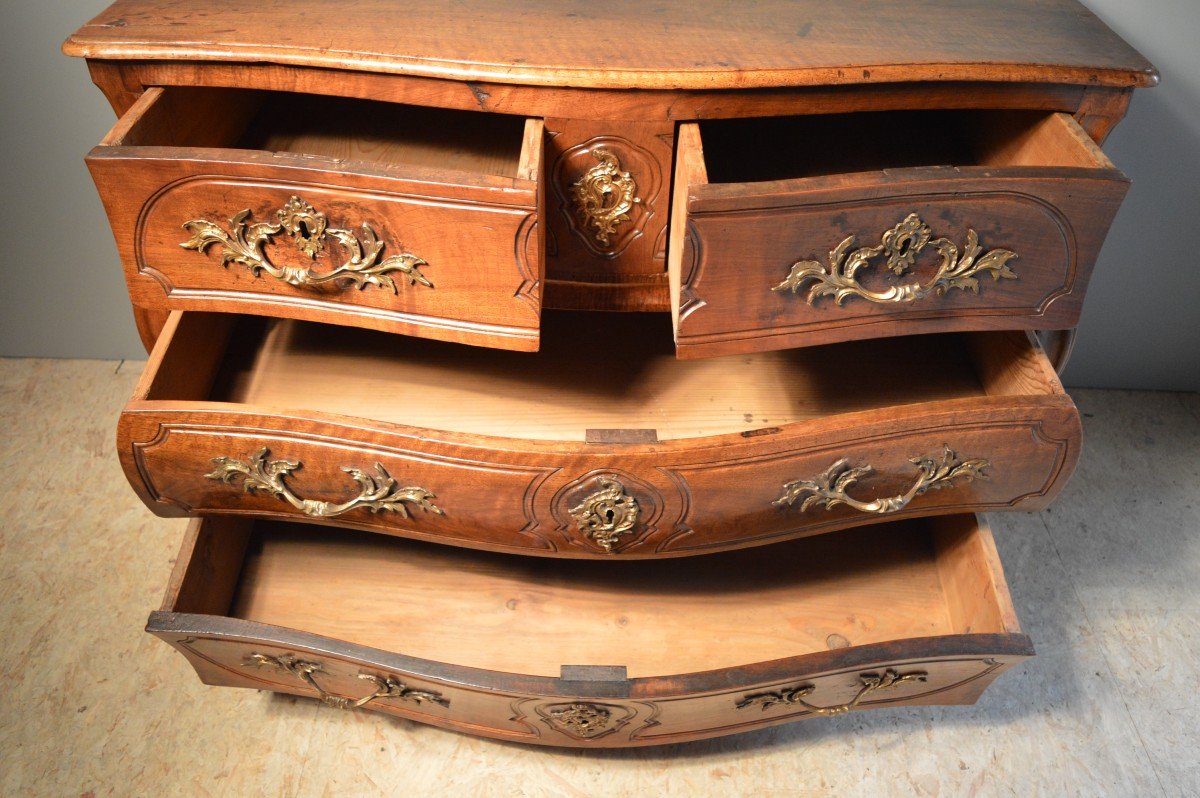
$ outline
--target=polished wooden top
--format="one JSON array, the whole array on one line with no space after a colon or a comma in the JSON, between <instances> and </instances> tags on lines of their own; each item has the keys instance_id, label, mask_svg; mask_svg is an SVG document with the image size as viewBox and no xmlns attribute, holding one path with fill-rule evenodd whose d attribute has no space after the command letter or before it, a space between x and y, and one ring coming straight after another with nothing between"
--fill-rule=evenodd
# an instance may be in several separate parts
<instances>
[{"instance_id":1,"label":"polished wooden top","mask_svg":"<svg viewBox=\"0 0 1200 798\"><path fill-rule=\"evenodd\" d=\"M1076 0L585 0L355 0L119 0L65 42L66 54L96 59L258 62L532 85L638 89L724 89L920 81L969 80L1128 86L1152 85L1158 78L1152 66Z\"/></svg>"}]
</instances>

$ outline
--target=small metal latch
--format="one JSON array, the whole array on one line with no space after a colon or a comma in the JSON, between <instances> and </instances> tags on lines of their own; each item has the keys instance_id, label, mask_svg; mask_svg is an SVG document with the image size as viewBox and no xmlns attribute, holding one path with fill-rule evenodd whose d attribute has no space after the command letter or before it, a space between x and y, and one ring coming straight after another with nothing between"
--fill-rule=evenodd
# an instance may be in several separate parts
<instances>
[{"instance_id":1,"label":"small metal latch","mask_svg":"<svg viewBox=\"0 0 1200 798\"><path fill-rule=\"evenodd\" d=\"M562 665L560 671L560 679L570 681L627 681L627 666L568 665Z\"/></svg>"},{"instance_id":2,"label":"small metal latch","mask_svg":"<svg viewBox=\"0 0 1200 798\"><path fill-rule=\"evenodd\" d=\"M628 678L626 666L564 665L560 669L560 689L578 695L593 698L629 698L632 684Z\"/></svg>"},{"instance_id":3,"label":"small metal latch","mask_svg":"<svg viewBox=\"0 0 1200 798\"><path fill-rule=\"evenodd\" d=\"M658 441L656 429L586 429L585 434L585 442L592 444L636 444L657 443Z\"/></svg>"}]
</instances>

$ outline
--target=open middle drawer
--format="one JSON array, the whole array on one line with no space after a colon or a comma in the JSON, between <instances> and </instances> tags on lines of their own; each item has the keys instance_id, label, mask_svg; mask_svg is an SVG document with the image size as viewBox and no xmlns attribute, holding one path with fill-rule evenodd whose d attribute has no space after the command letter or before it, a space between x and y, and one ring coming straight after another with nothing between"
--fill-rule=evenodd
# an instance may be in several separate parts
<instances>
[{"instance_id":1,"label":"open middle drawer","mask_svg":"<svg viewBox=\"0 0 1200 798\"><path fill-rule=\"evenodd\" d=\"M680 357L699 357L919 333L995 329L1067 329L1077 324L1090 272L1129 182L1069 115L1010 111L917 111L865 113L683 124L679 131L669 270Z\"/></svg>"},{"instance_id":2,"label":"open middle drawer","mask_svg":"<svg viewBox=\"0 0 1200 798\"><path fill-rule=\"evenodd\" d=\"M506 349L537 350L543 253L537 223L543 130L541 120L491 114L439 110L368 101L248 90L174 87L148 89L87 159L108 213L135 306L152 309L230 311L328 322Z\"/></svg>"},{"instance_id":3,"label":"open middle drawer","mask_svg":"<svg viewBox=\"0 0 1200 798\"><path fill-rule=\"evenodd\" d=\"M899 706L972 703L1000 672L1034 652L1018 624L989 529L972 515L906 521L727 554L666 562L557 562L444 547L345 530L233 518L195 520L179 556L163 610L152 615L147 629L184 653L205 683L315 696L335 707L372 709L473 734L544 745L603 747L659 744L744 731L794 720Z\"/></svg>"},{"instance_id":4,"label":"open middle drawer","mask_svg":"<svg viewBox=\"0 0 1200 798\"><path fill-rule=\"evenodd\" d=\"M1058 494L1078 459L1079 417L1040 348L1024 331L917 336L694 361L675 359L666 315L547 312L545 349L535 354L494 351L315 323L190 312L173 314L119 423L119 451L125 472L145 502L159 515L234 514L306 519L479 548L563 557L676 556L745 546L898 517L983 510L1040 509Z\"/></svg>"}]
</instances>

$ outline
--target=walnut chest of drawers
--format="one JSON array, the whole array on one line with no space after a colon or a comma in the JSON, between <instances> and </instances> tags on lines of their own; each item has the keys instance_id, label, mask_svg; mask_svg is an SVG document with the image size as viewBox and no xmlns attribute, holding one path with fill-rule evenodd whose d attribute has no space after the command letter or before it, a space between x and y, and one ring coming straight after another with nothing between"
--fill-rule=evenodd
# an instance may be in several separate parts
<instances>
[{"instance_id":1,"label":"walnut chest of drawers","mask_svg":"<svg viewBox=\"0 0 1200 798\"><path fill-rule=\"evenodd\" d=\"M997 675L1034 652L1018 622L983 511L1040 510L1060 492L1080 454L1080 417L1058 379L1095 261L1129 183L1098 147L1126 111L1133 89L1157 81L1152 67L1074 0L959 3L952 0L593 3L277 2L120 0L67 40L121 118L86 159L111 222L150 365L117 423L121 463L139 497L159 516L194 516L152 632L179 650L207 683L311 695L334 707L372 709L469 733L538 744L601 747L675 742L867 708L973 702Z\"/></svg>"}]
</instances>

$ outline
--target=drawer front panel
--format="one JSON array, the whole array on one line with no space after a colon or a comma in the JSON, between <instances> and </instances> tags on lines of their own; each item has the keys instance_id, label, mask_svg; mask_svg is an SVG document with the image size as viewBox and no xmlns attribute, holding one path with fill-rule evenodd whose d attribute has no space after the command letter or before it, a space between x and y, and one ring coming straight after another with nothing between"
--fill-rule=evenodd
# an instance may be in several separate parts
<instances>
[{"instance_id":1,"label":"drawer front panel","mask_svg":"<svg viewBox=\"0 0 1200 798\"><path fill-rule=\"evenodd\" d=\"M287 420L243 419L241 424L206 423L197 418L196 423L176 420L142 427L121 450L127 474L148 505L161 515L220 514L280 517L361 527L412 537L459 544L546 553L555 551L535 513L534 495L555 469L474 459L454 451L433 452L406 445L403 440L369 443L323 429L285 431Z\"/></svg>"},{"instance_id":2,"label":"drawer front panel","mask_svg":"<svg viewBox=\"0 0 1200 798\"><path fill-rule=\"evenodd\" d=\"M808 675L799 672L795 678L767 686L746 688L697 697L670 698L654 702L654 721L630 732L629 741L635 744L663 744L707 736L736 733L808 718L833 717L853 711L906 706L973 704L992 681L1014 661L1005 657L966 658L874 663L838 671Z\"/></svg>"},{"instance_id":3,"label":"drawer front panel","mask_svg":"<svg viewBox=\"0 0 1200 798\"><path fill-rule=\"evenodd\" d=\"M526 742L539 742L540 728L513 718L514 695L465 687L380 666L378 662L360 660L337 651L339 644L334 640L323 650L275 641L242 641L202 635L173 635L155 632L178 650L190 661L205 684L268 690L315 698L340 709L380 711L435 725L493 737ZM229 622L222 618L209 618L216 626ZM391 692L363 702L364 697Z\"/></svg>"},{"instance_id":4,"label":"drawer front panel","mask_svg":"<svg viewBox=\"0 0 1200 798\"><path fill-rule=\"evenodd\" d=\"M926 168L758 184L694 184L680 190L673 222L678 228L673 274L679 356L702 357L814 345L882 336L988 329L1061 329L1076 326L1091 270L1129 182L1115 169L1037 168ZM678 179L685 182L696 173L685 135L682 139Z\"/></svg>"},{"instance_id":5,"label":"drawer front panel","mask_svg":"<svg viewBox=\"0 0 1200 798\"><path fill-rule=\"evenodd\" d=\"M800 537L894 518L975 511L1042 508L1062 489L1078 458L1080 429L1076 411L1064 396L1010 407L961 407L957 412L912 410L902 414L848 414L841 425L798 425L731 440L676 446L591 446L566 443L529 444L501 439L483 440L469 446L398 428L356 427L321 419L200 409L127 410L120 421L120 451L125 472L148 506L161 515L232 513L334 521L340 525L467 546L548 556L641 558L688 555Z\"/></svg>"},{"instance_id":6,"label":"drawer front panel","mask_svg":"<svg viewBox=\"0 0 1200 798\"><path fill-rule=\"evenodd\" d=\"M867 709L972 703L1002 671L1033 653L1025 636L1018 634L929 638L814 655L736 670L676 677L587 681L522 676L432 663L269 626L220 617L163 613L152 614L148 629L185 655L206 684L274 691L316 698L333 707L350 710L374 710L486 737L552 746L600 748L663 744L741 732L811 717L826 717ZM929 657L879 659L881 652L903 648L929 648ZM767 682L755 682L751 673L768 670L776 677L789 668L790 675Z\"/></svg>"},{"instance_id":7,"label":"drawer front panel","mask_svg":"<svg viewBox=\"0 0 1200 798\"><path fill-rule=\"evenodd\" d=\"M895 518L960 512L1042 508L1062 489L1078 455L1076 429L1056 429L1035 418L978 423L964 422L926 427L917 424L879 437L848 432L840 442L745 458L729 458L662 469L675 484L683 502L684 511L670 533L656 541L657 553L697 553L846 528Z\"/></svg>"},{"instance_id":8,"label":"drawer front panel","mask_svg":"<svg viewBox=\"0 0 1200 798\"><path fill-rule=\"evenodd\" d=\"M520 350L537 349L540 311L541 257L535 182L482 178L459 185L394 177L386 173L355 174L337 166L297 165L299 159L244 153L245 158L170 157L159 148L98 148L88 160L112 223L134 303L145 308L231 311L340 323L432 338Z\"/></svg>"}]
</instances>

